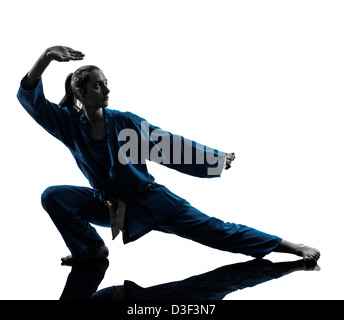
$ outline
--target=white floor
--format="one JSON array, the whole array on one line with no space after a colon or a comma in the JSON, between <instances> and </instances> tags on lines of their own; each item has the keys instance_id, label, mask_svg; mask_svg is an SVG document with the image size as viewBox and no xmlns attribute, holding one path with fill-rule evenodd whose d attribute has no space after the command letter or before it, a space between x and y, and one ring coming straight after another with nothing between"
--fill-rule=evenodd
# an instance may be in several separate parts
<instances>
[{"instance_id":1,"label":"white floor","mask_svg":"<svg viewBox=\"0 0 344 320\"><path fill-rule=\"evenodd\" d=\"M245 261L252 259L240 255L216 251L176 237L153 232L135 243L125 246L120 243L119 239L112 243L108 242L110 250L109 266L103 280L97 290L115 285L123 285L124 280L130 280L142 287L149 287L174 281L181 280L213 270L219 267ZM19 239L20 235L18 233L16 245L6 246L2 251L3 257L0 277L2 285L0 299L22 299L26 300L47 299L59 299L71 268L60 265L59 258L67 253L62 243L56 242L53 251L50 241L59 235L46 236L45 240L40 244L28 238ZM298 271L276 279L231 293L226 296L224 300L249 299L344 299L341 288L344 283L341 270L342 258L337 256L335 250L324 244L322 248L322 256L319 261L320 271ZM289 261L298 259L286 254L273 253L265 258L273 262Z\"/></svg>"}]
</instances>

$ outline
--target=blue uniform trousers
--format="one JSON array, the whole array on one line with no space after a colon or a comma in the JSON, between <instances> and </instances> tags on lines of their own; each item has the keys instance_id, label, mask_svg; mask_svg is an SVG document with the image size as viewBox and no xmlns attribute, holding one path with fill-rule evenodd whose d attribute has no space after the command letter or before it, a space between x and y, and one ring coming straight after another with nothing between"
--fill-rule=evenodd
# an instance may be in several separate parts
<instances>
[{"instance_id":1,"label":"blue uniform trousers","mask_svg":"<svg viewBox=\"0 0 344 320\"><path fill-rule=\"evenodd\" d=\"M46 189L42 195L42 206L47 211L63 238L73 257L78 257L89 254L96 250L105 243L91 224L97 225L110 228L108 208L98 199L94 197L94 191L88 187L64 186L53 186ZM243 225L225 222L205 214L196 209L186 202L179 210L167 217L165 221L156 226L152 226L152 229L168 233L175 234L213 248L226 251L248 255L260 258L269 253L279 245L282 240L278 237L274 236Z\"/></svg>"}]
</instances>

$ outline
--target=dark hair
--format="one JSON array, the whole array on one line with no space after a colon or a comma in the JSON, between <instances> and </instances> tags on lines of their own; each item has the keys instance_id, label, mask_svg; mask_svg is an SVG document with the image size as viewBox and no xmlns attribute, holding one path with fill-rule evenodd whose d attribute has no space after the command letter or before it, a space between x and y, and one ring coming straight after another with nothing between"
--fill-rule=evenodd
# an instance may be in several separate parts
<instances>
[{"instance_id":1,"label":"dark hair","mask_svg":"<svg viewBox=\"0 0 344 320\"><path fill-rule=\"evenodd\" d=\"M80 97L78 97L77 90L79 87L86 94L86 87L89 75L90 72L94 70L101 70L97 67L92 65L89 65L78 68L74 73L70 73L67 77L65 83L65 95L60 102L60 106L67 107L70 111L75 110L81 110L76 104L76 100L79 99L80 101Z\"/></svg>"}]
</instances>

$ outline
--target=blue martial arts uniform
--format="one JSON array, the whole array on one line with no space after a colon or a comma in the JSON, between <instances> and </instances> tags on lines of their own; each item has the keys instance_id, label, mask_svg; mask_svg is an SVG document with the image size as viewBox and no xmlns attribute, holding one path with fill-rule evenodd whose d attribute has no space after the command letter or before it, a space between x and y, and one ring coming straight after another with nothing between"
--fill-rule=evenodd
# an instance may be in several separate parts
<instances>
[{"instance_id":1,"label":"blue martial arts uniform","mask_svg":"<svg viewBox=\"0 0 344 320\"><path fill-rule=\"evenodd\" d=\"M163 186L155 182L153 177L147 170L145 161L123 163L118 159L125 142L120 136L124 129L130 129L137 134L138 140L137 158L151 160L151 153L144 151L144 142L148 142L149 150L159 149L159 142L150 136L157 132L171 138L169 154L170 159L163 158L167 155L156 152L162 158L161 164L184 173L198 177L215 177L221 174L225 153L205 147L194 142L161 130L150 124L146 127L146 120L128 112L122 112L105 108L107 138L101 141L95 141L91 139L89 123L82 111L71 111L47 100L44 95L42 78L34 89L30 90L25 89L25 77L21 83L17 96L21 104L36 122L65 145L71 152L78 166L88 180L92 188L71 186L55 186L47 188L42 195L42 205L49 214L74 257L79 257L92 252L104 244L102 240L90 223L109 227L109 211L105 204L109 198L127 198L125 217L125 231L123 235L124 243L134 241L153 229L178 235L217 249L260 257L264 256L278 246L281 239L246 226L222 221L204 214L194 208L185 200L179 197ZM217 162L201 161L192 163L182 155L188 146L194 159L202 155L204 161L212 152ZM209 169L215 170L209 175ZM176 145L174 141L180 141Z\"/></svg>"}]
</instances>

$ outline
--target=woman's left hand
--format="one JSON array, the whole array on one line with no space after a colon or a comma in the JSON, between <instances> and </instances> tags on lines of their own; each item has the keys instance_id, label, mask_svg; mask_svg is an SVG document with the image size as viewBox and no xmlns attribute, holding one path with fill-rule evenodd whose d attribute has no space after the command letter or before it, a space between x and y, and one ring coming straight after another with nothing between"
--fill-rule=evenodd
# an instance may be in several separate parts
<instances>
[{"instance_id":1,"label":"woman's left hand","mask_svg":"<svg viewBox=\"0 0 344 320\"><path fill-rule=\"evenodd\" d=\"M234 161L235 157L235 153L229 153L227 154L226 155L225 160L223 166L225 170L229 169L231 166L231 162Z\"/></svg>"}]
</instances>

